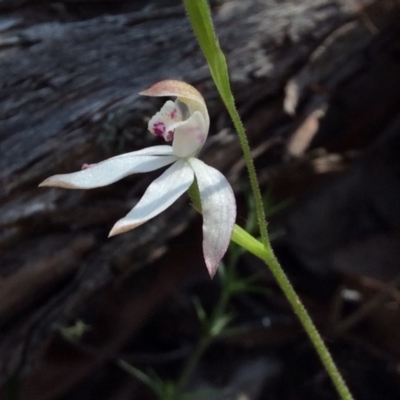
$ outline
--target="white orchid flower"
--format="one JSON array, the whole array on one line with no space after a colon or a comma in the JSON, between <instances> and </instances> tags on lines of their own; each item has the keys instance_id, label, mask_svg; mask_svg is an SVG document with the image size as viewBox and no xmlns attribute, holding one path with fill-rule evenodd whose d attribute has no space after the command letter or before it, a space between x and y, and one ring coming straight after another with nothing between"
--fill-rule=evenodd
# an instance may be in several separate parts
<instances>
[{"instance_id":1,"label":"white orchid flower","mask_svg":"<svg viewBox=\"0 0 400 400\"><path fill-rule=\"evenodd\" d=\"M172 145L159 145L116 156L96 164L84 165L81 171L68 174L55 175L46 179L38 186L51 186L72 189L90 189L108 185L132 174L147 172L172 164L164 173L150 184L143 196L132 210L115 224L108 236L113 236L133 229L159 214L167 208L189 189L195 178L199 188L203 219L203 251L206 265L211 277L215 274L219 263L228 248L236 217L236 204L232 188L224 176L217 170L207 165L196 157L207 139L210 121L208 113L203 97L194 87L181 81L165 80L154 85L140 94L150 96L177 96L176 102L168 100L157 114L150 119L148 127L151 133L157 136L161 136L168 142L172 141Z\"/></svg>"}]
</instances>

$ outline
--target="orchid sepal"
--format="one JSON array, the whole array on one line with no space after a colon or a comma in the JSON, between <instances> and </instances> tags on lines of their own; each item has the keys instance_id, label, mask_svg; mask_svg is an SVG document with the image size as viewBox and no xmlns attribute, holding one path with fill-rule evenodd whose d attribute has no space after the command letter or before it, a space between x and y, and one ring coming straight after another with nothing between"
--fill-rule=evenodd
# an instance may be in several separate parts
<instances>
[{"instance_id":1,"label":"orchid sepal","mask_svg":"<svg viewBox=\"0 0 400 400\"><path fill-rule=\"evenodd\" d=\"M67 189L91 189L106 186L119 180L131 174L149 172L163 167L174 162L177 158L173 153L171 146L155 146L149 148L119 155L98 163L89 165L85 164L83 169L77 172L65 174L60 174L49 177L39 184L39 186L59 187Z\"/></svg>"},{"instance_id":2,"label":"orchid sepal","mask_svg":"<svg viewBox=\"0 0 400 400\"><path fill-rule=\"evenodd\" d=\"M123 218L116 223L110 232L109 236L114 236L131 230L141 225L145 222L159 214L171 205L182 195L186 192L191 185L194 179L194 173L189 163L185 160L178 160L171 166L158 178L151 183L144 194L134 208Z\"/></svg>"},{"instance_id":3,"label":"orchid sepal","mask_svg":"<svg viewBox=\"0 0 400 400\"><path fill-rule=\"evenodd\" d=\"M236 203L233 191L227 179L217 170L209 166L202 161L196 158L188 159L194 171L199 190L203 220L203 252L207 268L211 278L215 275L217 268L229 245L236 219Z\"/></svg>"}]
</instances>

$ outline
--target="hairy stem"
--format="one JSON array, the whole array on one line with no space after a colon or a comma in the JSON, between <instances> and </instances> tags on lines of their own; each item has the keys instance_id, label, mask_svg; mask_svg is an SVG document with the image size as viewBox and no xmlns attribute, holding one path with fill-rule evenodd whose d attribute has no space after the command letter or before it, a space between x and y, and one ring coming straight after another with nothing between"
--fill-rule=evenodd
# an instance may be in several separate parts
<instances>
[{"instance_id":1,"label":"hairy stem","mask_svg":"<svg viewBox=\"0 0 400 400\"><path fill-rule=\"evenodd\" d=\"M248 140L242 122L235 106L234 97L230 85L227 63L214 30L210 9L206 0L184 0L185 8L200 46L209 66L212 77L231 118L239 138L246 164L250 182L253 193L258 224L260 232L263 251L258 254L269 267L277 282L299 319L315 348L338 393L343 400L352 400L353 398L350 392L312 320L274 254L269 240L262 198ZM259 250L259 246L254 245L253 249Z\"/></svg>"}]
</instances>

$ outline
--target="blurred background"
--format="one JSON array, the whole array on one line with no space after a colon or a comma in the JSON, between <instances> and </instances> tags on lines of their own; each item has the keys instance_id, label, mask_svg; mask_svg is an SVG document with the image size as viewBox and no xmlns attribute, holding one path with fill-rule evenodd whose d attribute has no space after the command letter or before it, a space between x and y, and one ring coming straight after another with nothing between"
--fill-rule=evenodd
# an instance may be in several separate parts
<instances>
[{"instance_id":1,"label":"blurred background","mask_svg":"<svg viewBox=\"0 0 400 400\"><path fill-rule=\"evenodd\" d=\"M211 118L211 133L200 158L225 173L238 195L238 224L254 230L254 213L245 167L235 132L214 87L180 1L88 0L0 0L0 398L6 400L155 399L155 395L121 360L165 384L179 380L205 331L198 314L212 315L227 289L227 276L244 285L225 303L226 330L209 344L185 385L187 393L198 393L201 399L334 399L338 398L314 351L266 266L255 258L232 247L219 274L210 281L201 255L201 220L185 196L159 216L133 231L108 239L110 227L133 207L158 172L130 177L104 188L81 192L36 186L49 175L77 171L82 165L159 143L147 130L147 122L166 99L141 98L137 93L161 79L180 79L194 85L206 98ZM211 4L216 29L228 61L237 105L247 130L263 192L274 250L324 337L356 399L400 399L400 229L400 2L396 0L213 0Z\"/></svg>"}]
</instances>

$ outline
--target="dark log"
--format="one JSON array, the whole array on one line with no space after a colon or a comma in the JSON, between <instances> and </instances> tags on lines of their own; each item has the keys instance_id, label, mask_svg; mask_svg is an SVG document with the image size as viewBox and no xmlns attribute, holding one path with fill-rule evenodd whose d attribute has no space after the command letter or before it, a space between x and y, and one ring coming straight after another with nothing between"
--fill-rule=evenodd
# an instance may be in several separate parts
<instances>
[{"instance_id":1,"label":"dark log","mask_svg":"<svg viewBox=\"0 0 400 400\"><path fill-rule=\"evenodd\" d=\"M132 273L160 256L171 239L187 228L194 215L186 200L181 201L159 217L130 233L111 239L106 236L114 222L133 206L153 176L132 177L106 188L86 192L37 188L40 182L51 174L77 171L83 163L94 163L114 155L154 144L156 140L146 132L147 121L162 103L157 100L140 97L137 93L154 83L167 78L184 80L196 86L206 96L212 120L212 136L201 157L227 174L235 187L243 171L238 143L230 128L229 122L211 81L208 71L181 6L159 2L154 7L140 8L142 3L89 1L33 2L22 0L17 2L0 1L0 194L1 198L0 213L0 381L31 371L57 324L72 318L85 302L118 278ZM393 0L306 0L302 1L239 0L213 4L217 32L229 63L233 88L252 143L259 149L257 156L261 161L271 141L287 137L295 130L287 151L293 156L299 156L309 144L300 128L311 122L305 136L320 117L314 111L324 109L335 90L368 66L370 56L380 44L377 38L382 37L399 15L399 4ZM397 102L393 98L379 120L386 118ZM122 345L119 340L113 350Z\"/></svg>"}]
</instances>

